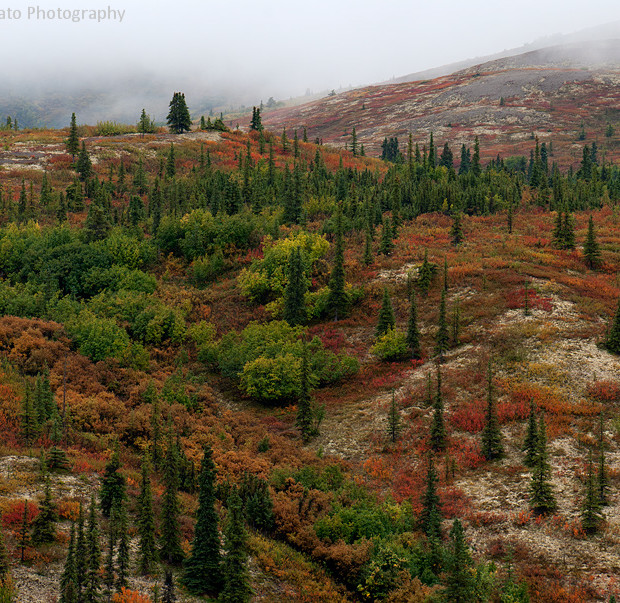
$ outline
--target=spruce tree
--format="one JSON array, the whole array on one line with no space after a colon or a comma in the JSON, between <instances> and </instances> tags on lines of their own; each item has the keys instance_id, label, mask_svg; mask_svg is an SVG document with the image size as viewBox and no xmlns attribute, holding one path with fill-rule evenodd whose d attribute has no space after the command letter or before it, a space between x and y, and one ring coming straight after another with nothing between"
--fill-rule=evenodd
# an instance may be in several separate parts
<instances>
[{"instance_id":1,"label":"spruce tree","mask_svg":"<svg viewBox=\"0 0 620 603\"><path fill-rule=\"evenodd\" d=\"M531 314L529 303L529 283L527 279L525 280L524 289L524 316L530 316Z\"/></svg>"},{"instance_id":2,"label":"spruce tree","mask_svg":"<svg viewBox=\"0 0 620 603\"><path fill-rule=\"evenodd\" d=\"M427 295L434 276L434 268L431 264L428 259L428 250L425 249L425 252L423 262L419 270L417 280L417 284L420 290L425 296Z\"/></svg>"},{"instance_id":3,"label":"spruce tree","mask_svg":"<svg viewBox=\"0 0 620 603\"><path fill-rule=\"evenodd\" d=\"M32 541L35 545L43 544L53 542L56 538L56 530L55 525L57 518L56 508L52 500L49 475L45 474L44 478L45 482L44 498L39 505L39 513L33 522Z\"/></svg>"},{"instance_id":4,"label":"spruce tree","mask_svg":"<svg viewBox=\"0 0 620 603\"><path fill-rule=\"evenodd\" d=\"M138 570L143 575L150 574L154 571L157 558L157 552L155 528L155 519L153 509L153 504L150 477L150 466L146 452L142 460L141 477L141 488L138 500L138 534L139 538L138 547Z\"/></svg>"},{"instance_id":5,"label":"spruce tree","mask_svg":"<svg viewBox=\"0 0 620 603\"><path fill-rule=\"evenodd\" d=\"M596 479L596 484L599 506L605 506L609 503L608 496L610 488L609 485L609 478L606 465L605 455L604 426L603 415L601 412L599 419L598 446L598 469Z\"/></svg>"},{"instance_id":6,"label":"spruce tree","mask_svg":"<svg viewBox=\"0 0 620 603\"><path fill-rule=\"evenodd\" d=\"M450 556L445 581L445 586L442 594L445 600L451 603L469 603L476 600L475 578L476 574L473 570L473 564L462 526L459 520L455 518L450 534Z\"/></svg>"},{"instance_id":7,"label":"spruce tree","mask_svg":"<svg viewBox=\"0 0 620 603\"><path fill-rule=\"evenodd\" d=\"M437 452L445 449L447 437L444 416L444 408L441 390L441 372L438 364L437 369L437 389L435 399L433 405L433 414L430 432L430 445L433 450Z\"/></svg>"},{"instance_id":8,"label":"spruce tree","mask_svg":"<svg viewBox=\"0 0 620 603\"><path fill-rule=\"evenodd\" d=\"M546 427L544 418L541 414L539 421L537 449L532 470L532 475L529 488L530 498L529 504L533 512L537 515L543 515L554 511L557 507L557 505L549 479L550 477L550 467L548 462L547 449Z\"/></svg>"},{"instance_id":9,"label":"spruce tree","mask_svg":"<svg viewBox=\"0 0 620 603\"><path fill-rule=\"evenodd\" d=\"M450 343L454 348L460 344L460 327L461 317L459 300L456 298L452 313L451 332L450 339Z\"/></svg>"},{"instance_id":10,"label":"spruce tree","mask_svg":"<svg viewBox=\"0 0 620 603\"><path fill-rule=\"evenodd\" d=\"M348 296L345 290L344 249L344 239L342 215L342 205L339 204L336 211L335 222L335 233L336 237L334 258L332 270L328 284L329 292L327 302L327 308L330 315L333 316L335 321L340 317L344 315L348 307Z\"/></svg>"},{"instance_id":11,"label":"spruce tree","mask_svg":"<svg viewBox=\"0 0 620 603\"><path fill-rule=\"evenodd\" d=\"M382 231L379 249L379 253L385 255L390 255L394 249L393 234L393 230L390 221L389 217L383 217Z\"/></svg>"},{"instance_id":12,"label":"spruce tree","mask_svg":"<svg viewBox=\"0 0 620 603\"><path fill-rule=\"evenodd\" d=\"M24 389L24 395L22 399L21 428L21 436L28 446L31 446L36 438L39 434L39 429L37 413L33 403L33 396L29 382L25 382Z\"/></svg>"},{"instance_id":13,"label":"spruce tree","mask_svg":"<svg viewBox=\"0 0 620 603\"><path fill-rule=\"evenodd\" d=\"M170 145L170 149L167 156L166 161L166 176L169 178L174 178L176 174L176 161L174 145L172 142Z\"/></svg>"},{"instance_id":14,"label":"spruce tree","mask_svg":"<svg viewBox=\"0 0 620 603\"><path fill-rule=\"evenodd\" d=\"M612 325L607 334L605 346L608 351L615 354L620 354L620 301L619 301L617 309Z\"/></svg>"},{"instance_id":15,"label":"spruce tree","mask_svg":"<svg viewBox=\"0 0 620 603\"><path fill-rule=\"evenodd\" d=\"M292 326L300 325L305 322L307 317L305 297L307 286L303 259L300 247L294 247L290 254L287 269L287 283L284 295L284 307L283 318Z\"/></svg>"},{"instance_id":16,"label":"spruce tree","mask_svg":"<svg viewBox=\"0 0 620 603\"><path fill-rule=\"evenodd\" d=\"M72 159L75 160L75 156L79 151L79 138L78 134L76 121L76 117L75 113L72 113L68 139L67 137L65 144L67 152L72 155Z\"/></svg>"},{"instance_id":17,"label":"spruce tree","mask_svg":"<svg viewBox=\"0 0 620 603\"><path fill-rule=\"evenodd\" d=\"M174 581L172 570L166 569L164 571L164 585L162 595L162 603L175 603L177 600L175 592Z\"/></svg>"},{"instance_id":18,"label":"spruce tree","mask_svg":"<svg viewBox=\"0 0 620 603\"><path fill-rule=\"evenodd\" d=\"M453 218L453 225L452 223L450 234L453 245L457 246L463 241L464 237L463 229L462 224L462 215L459 211L455 211Z\"/></svg>"},{"instance_id":19,"label":"spruce tree","mask_svg":"<svg viewBox=\"0 0 620 603\"><path fill-rule=\"evenodd\" d=\"M76 535L76 539L75 558L77 581L78 600L81 600L86 579L87 563L87 546L85 528L84 506L80 500Z\"/></svg>"},{"instance_id":20,"label":"spruce tree","mask_svg":"<svg viewBox=\"0 0 620 603\"><path fill-rule=\"evenodd\" d=\"M499 424L492 378L492 364L489 358L487 374L487 405L485 423L482 433L482 452L485 458L490 461L500 458L504 453L502 441L502 436Z\"/></svg>"},{"instance_id":21,"label":"spruce tree","mask_svg":"<svg viewBox=\"0 0 620 603\"><path fill-rule=\"evenodd\" d=\"M386 287L384 286L382 302L378 317L378 321L375 333L375 337L378 339L395 326L395 320L394 313L389 293Z\"/></svg>"},{"instance_id":22,"label":"spruce tree","mask_svg":"<svg viewBox=\"0 0 620 603\"><path fill-rule=\"evenodd\" d=\"M189 592L198 595L206 595L214 596L219 593L222 585L222 575L220 545L218 529L218 517L215 507L215 487L216 471L212 456L212 451L210 447L205 447L201 468L197 516L192 547L190 555L185 561L182 582Z\"/></svg>"},{"instance_id":23,"label":"spruce tree","mask_svg":"<svg viewBox=\"0 0 620 603\"><path fill-rule=\"evenodd\" d=\"M411 289L410 298L410 306L407 327L407 344L411 352L412 359L420 359L421 357L420 333L417 324L417 310L416 305L415 292Z\"/></svg>"},{"instance_id":24,"label":"spruce tree","mask_svg":"<svg viewBox=\"0 0 620 603\"><path fill-rule=\"evenodd\" d=\"M364 265L369 266L373 261L372 243L373 243L372 231L372 227L369 221L365 230L365 240L363 260Z\"/></svg>"},{"instance_id":25,"label":"spruce tree","mask_svg":"<svg viewBox=\"0 0 620 603\"><path fill-rule=\"evenodd\" d=\"M29 546L31 542L30 537L30 524L28 516L28 502L26 499L24 502L24 508L20 528L18 540L18 544L20 548L20 559L23 564L25 560L25 549Z\"/></svg>"},{"instance_id":26,"label":"spruce tree","mask_svg":"<svg viewBox=\"0 0 620 603\"><path fill-rule=\"evenodd\" d=\"M562 248L564 249L571 250L575 248L574 220L568 211L565 211L564 218L562 224Z\"/></svg>"},{"instance_id":27,"label":"spruce tree","mask_svg":"<svg viewBox=\"0 0 620 603\"><path fill-rule=\"evenodd\" d=\"M589 534L595 533L598 529L603 519L600 509L601 509L593 467L592 451L589 452L588 473L586 483L586 492L584 501L581 510L581 520L584 531Z\"/></svg>"},{"instance_id":28,"label":"spruce tree","mask_svg":"<svg viewBox=\"0 0 620 603\"><path fill-rule=\"evenodd\" d=\"M395 396L394 389L392 391L391 401L387 416L388 434L392 443L395 443L398 438L400 431L401 426L400 423L400 415L396 401Z\"/></svg>"},{"instance_id":29,"label":"spruce tree","mask_svg":"<svg viewBox=\"0 0 620 603\"><path fill-rule=\"evenodd\" d=\"M100 574L101 558L101 552L99 540L99 528L97 522L95 496L93 494L91 499L88 522L86 530L86 570L84 578L84 586L83 599L84 603L95 603L99 601L99 592L101 588L101 578Z\"/></svg>"},{"instance_id":30,"label":"spruce tree","mask_svg":"<svg viewBox=\"0 0 620 603\"><path fill-rule=\"evenodd\" d=\"M60 581L60 603L78 603L78 586L76 556L76 534L75 525L73 522L71 527L68 551Z\"/></svg>"},{"instance_id":31,"label":"spruce tree","mask_svg":"<svg viewBox=\"0 0 620 603\"><path fill-rule=\"evenodd\" d=\"M128 579L130 563L130 541L127 504L125 497L117 503L118 523L118 533L117 566L116 589L119 592L128 586Z\"/></svg>"},{"instance_id":32,"label":"spruce tree","mask_svg":"<svg viewBox=\"0 0 620 603\"><path fill-rule=\"evenodd\" d=\"M105 560L103 576L103 584L105 588L105 593L108 600L110 600L114 591L115 571L115 557L117 537L119 531L118 520L118 503L116 500L113 505L108 524L108 539L106 560Z\"/></svg>"},{"instance_id":33,"label":"spruce tree","mask_svg":"<svg viewBox=\"0 0 620 603\"><path fill-rule=\"evenodd\" d=\"M179 134L191 130L191 118L187 106L184 93L175 92L169 106L169 112L167 118L167 123L172 133Z\"/></svg>"},{"instance_id":34,"label":"spruce tree","mask_svg":"<svg viewBox=\"0 0 620 603\"><path fill-rule=\"evenodd\" d=\"M6 579L9 575L10 565L10 561L4 537L3 530L1 522L1 515L0 518L0 585L4 583Z\"/></svg>"},{"instance_id":35,"label":"spruce tree","mask_svg":"<svg viewBox=\"0 0 620 603\"><path fill-rule=\"evenodd\" d=\"M120 468L120 453L117 441L113 452L104 470L104 474L101 481L100 498L100 506L102 514L106 517L110 517L111 512L113 505L123 499L125 495L125 479L118 471Z\"/></svg>"},{"instance_id":36,"label":"spruce tree","mask_svg":"<svg viewBox=\"0 0 620 603\"><path fill-rule=\"evenodd\" d=\"M76 172L78 173L81 181L86 181L92 176L93 172L92 163L87 150L86 151L85 143L83 140L81 147L75 167Z\"/></svg>"},{"instance_id":37,"label":"spruce tree","mask_svg":"<svg viewBox=\"0 0 620 603\"><path fill-rule=\"evenodd\" d=\"M450 340L447 320L446 317L446 292L444 288L441 293L441 298L439 311L438 330L436 337L435 353L439 356L439 360L442 361L445 353L449 347L449 340Z\"/></svg>"},{"instance_id":38,"label":"spruce tree","mask_svg":"<svg viewBox=\"0 0 620 603\"><path fill-rule=\"evenodd\" d=\"M143 107L138 124L138 131L141 135L143 138L145 134L154 131L154 127L149 115L146 112Z\"/></svg>"},{"instance_id":39,"label":"spruce tree","mask_svg":"<svg viewBox=\"0 0 620 603\"><path fill-rule=\"evenodd\" d=\"M183 560L184 556L180 540L179 512L180 513L178 496L179 482L179 467L178 456L171 428L170 427L164 472L164 483L165 489L162 501L160 547L160 559L170 564L178 564Z\"/></svg>"},{"instance_id":40,"label":"spruce tree","mask_svg":"<svg viewBox=\"0 0 620 603\"><path fill-rule=\"evenodd\" d=\"M596 270L600 265L600 252L594 229L594 225L592 216L590 216L588 224L588 230L586 240L583 247L584 258L587 266L591 269Z\"/></svg>"},{"instance_id":41,"label":"spruce tree","mask_svg":"<svg viewBox=\"0 0 620 603\"><path fill-rule=\"evenodd\" d=\"M432 453L428 460L428 467L426 477L426 487L422 499L422 510L420 518L421 529L429 539L441 539L441 521L440 500L437 492L438 476L435 468Z\"/></svg>"},{"instance_id":42,"label":"spruce tree","mask_svg":"<svg viewBox=\"0 0 620 603\"><path fill-rule=\"evenodd\" d=\"M301 360L300 383L296 421L296 425L300 432L303 441L307 443L316 433L314 422L314 414L310 390L310 372L308 354L308 347L304 340Z\"/></svg>"},{"instance_id":43,"label":"spruce tree","mask_svg":"<svg viewBox=\"0 0 620 603\"><path fill-rule=\"evenodd\" d=\"M538 446L538 428L534 403L533 398L530 402L530 410L526 432L523 445L523 449L525 454L524 464L529 467L533 467L535 463Z\"/></svg>"},{"instance_id":44,"label":"spruce tree","mask_svg":"<svg viewBox=\"0 0 620 603\"><path fill-rule=\"evenodd\" d=\"M228 498L228 514L224 534L224 545L226 552L223 563L223 572L224 586L219 600L223 603L246 603L250 601L252 593L247 565L248 558L247 541L247 534L243 514L242 502L237 489L234 488Z\"/></svg>"}]
</instances>

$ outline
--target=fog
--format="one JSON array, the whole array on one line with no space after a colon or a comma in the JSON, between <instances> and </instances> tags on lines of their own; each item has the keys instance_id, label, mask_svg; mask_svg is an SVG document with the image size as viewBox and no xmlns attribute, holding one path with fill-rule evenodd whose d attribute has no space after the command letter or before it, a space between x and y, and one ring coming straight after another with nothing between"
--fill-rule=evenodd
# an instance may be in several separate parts
<instances>
[{"instance_id":1,"label":"fog","mask_svg":"<svg viewBox=\"0 0 620 603\"><path fill-rule=\"evenodd\" d=\"M377 82L473 57L481 57L536 41L538 47L564 41L563 35L614 21L604 36L620 38L620 4L615 0L593 0L585 5L577 0L526 0L510 5L494 0L443 1L395 0L313 0L215 1L193 0L110 0L102 2L61 0L26 3L10 0L0 11L0 45L4 59L0 66L0 110L9 104L32 102L31 111L48 112L43 120L53 125L66 124L69 118L50 113L50 90L82 110L80 122L137 115L144 104L155 119L163 119L167 102L174 90L184 91L193 114L213 107L257 103L270 97L278 99ZM77 5L78 19L73 21Z\"/></svg>"}]
</instances>

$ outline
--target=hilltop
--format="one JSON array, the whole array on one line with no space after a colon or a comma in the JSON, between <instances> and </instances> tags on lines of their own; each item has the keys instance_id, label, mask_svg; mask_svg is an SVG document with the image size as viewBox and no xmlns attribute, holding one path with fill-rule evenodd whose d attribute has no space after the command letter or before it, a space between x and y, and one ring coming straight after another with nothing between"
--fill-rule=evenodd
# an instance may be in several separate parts
<instances>
[{"instance_id":1,"label":"hilltop","mask_svg":"<svg viewBox=\"0 0 620 603\"><path fill-rule=\"evenodd\" d=\"M556 160L565 167L580 160L578 140L595 141L612 157L617 157L620 150L616 138L609 140L605 135L609 123L617 130L620 123L620 40L609 40L594 44L577 44L541 49L472 66L435 79L371 86L339 94L297 107L277 109L264 115L265 124L275 130L286 128L290 131L307 127L308 137L341 147L351 144L351 134L354 127L360 144L364 144L367 154L380 155L383 138L399 137L402 150L410 132L417 143L424 144L430 132L442 143L448 140L455 150L478 136L483 145L486 158L524 154L534 137L553 144Z\"/></svg>"}]
</instances>

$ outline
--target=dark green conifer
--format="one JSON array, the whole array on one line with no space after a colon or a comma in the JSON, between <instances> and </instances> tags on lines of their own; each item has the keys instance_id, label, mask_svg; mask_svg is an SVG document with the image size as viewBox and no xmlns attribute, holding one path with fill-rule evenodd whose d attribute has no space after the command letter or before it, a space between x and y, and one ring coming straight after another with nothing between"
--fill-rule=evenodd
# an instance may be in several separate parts
<instances>
[{"instance_id":1,"label":"dark green conifer","mask_svg":"<svg viewBox=\"0 0 620 603\"><path fill-rule=\"evenodd\" d=\"M592 216L590 216L588 224L588 230L586 240L583 247L584 258L587 266L592 270L596 270L600 265L600 252L594 229L594 225Z\"/></svg>"},{"instance_id":2,"label":"dark green conifer","mask_svg":"<svg viewBox=\"0 0 620 603\"><path fill-rule=\"evenodd\" d=\"M33 397L30 385L27 381L24 386L24 395L22 399L21 428L21 433L22 437L28 446L31 446L39 434L39 427L37 417L37 413L33 403Z\"/></svg>"},{"instance_id":3,"label":"dark green conifer","mask_svg":"<svg viewBox=\"0 0 620 603\"><path fill-rule=\"evenodd\" d=\"M586 492L584 501L581 510L581 515L582 527L586 533L591 534L595 533L603 520L597 487L593 467L592 453L591 449L589 453L588 472L586 483Z\"/></svg>"},{"instance_id":4,"label":"dark green conifer","mask_svg":"<svg viewBox=\"0 0 620 603\"><path fill-rule=\"evenodd\" d=\"M605 346L608 351L615 354L620 354L620 301L619 301L617 309L612 325L607 334Z\"/></svg>"},{"instance_id":5,"label":"dark green conifer","mask_svg":"<svg viewBox=\"0 0 620 603\"><path fill-rule=\"evenodd\" d=\"M164 485L165 489L162 502L160 546L160 559L170 564L179 564L185 556L181 546L181 538L179 520L180 513L178 496L179 482L179 467L178 456L171 427L170 430L164 468Z\"/></svg>"},{"instance_id":6,"label":"dark green conifer","mask_svg":"<svg viewBox=\"0 0 620 603\"><path fill-rule=\"evenodd\" d=\"M300 325L305 322L307 317L305 297L307 286L303 259L300 247L294 247L290 253L287 270L287 283L284 295L284 307L283 318L292 326Z\"/></svg>"},{"instance_id":7,"label":"dark green conifer","mask_svg":"<svg viewBox=\"0 0 620 603\"><path fill-rule=\"evenodd\" d=\"M375 333L375 337L378 339L395 326L395 320L394 313L389 293L386 287L384 286L382 302L378 317L378 321Z\"/></svg>"},{"instance_id":8,"label":"dark green conifer","mask_svg":"<svg viewBox=\"0 0 620 603\"><path fill-rule=\"evenodd\" d=\"M482 452L485 458L490 461L500 458L504 453L501 430L499 425L492 376L492 364L489 358L487 376L487 405L485 421L485 426L482 432Z\"/></svg>"},{"instance_id":9,"label":"dark green conifer","mask_svg":"<svg viewBox=\"0 0 620 603\"><path fill-rule=\"evenodd\" d=\"M175 603L177 600L175 592L174 580L172 571L168 569L164 569L164 585L162 593L162 603Z\"/></svg>"},{"instance_id":10,"label":"dark green conifer","mask_svg":"<svg viewBox=\"0 0 620 603\"><path fill-rule=\"evenodd\" d=\"M219 600L223 603L246 603L250 601L252 593L247 565L248 556L247 545L247 536L243 514L242 502L237 489L234 487L228 498L228 514L224 534L224 545L226 552L223 563L223 569L224 586Z\"/></svg>"},{"instance_id":11,"label":"dark green conifer","mask_svg":"<svg viewBox=\"0 0 620 603\"><path fill-rule=\"evenodd\" d=\"M244 503L246 520L253 528L269 533L273 529L274 521L273 502L269 490L268 484L266 480L248 472L245 472L240 488L240 495Z\"/></svg>"},{"instance_id":12,"label":"dark green conifer","mask_svg":"<svg viewBox=\"0 0 620 603\"><path fill-rule=\"evenodd\" d=\"M450 344L454 347L458 346L460 343L460 336L461 316L459 300L457 299L455 302L452 312L452 316Z\"/></svg>"},{"instance_id":13,"label":"dark green conifer","mask_svg":"<svg viewBox=\"0 0 620 603\"><path fill-rule=\"evenodd\" d=\"M530 499L529 503L531 508L536 515L543 515L555 511L557 506L550 481L550 467L548 462L547 449L546 427L544 418L541 414L539 421L537 449L532 470L532 475L529 489L530 495Z\"/></svg>"},{"instance_id":14,"label":"dark green conifer","mask_svg":"<svg viewBox=\"0 0 620 603\"><path fill-rule=\"evenodd\" d=\"M56 529L55 525L58 518L55 505L52 500L49 475L45 474L44 478L45 482L44 498L39 505L39 513L33 522L32 541L35 545L43 544L53 542L56 538Z\"/></svg>"},{"instance_id":15,"label":"dark green conifer","mask_svg":"<svg viewBox=\"0 0 620 603\"><path fill-rule=\"evenodd\" d=\"M25 560L25 550L30 544L30 524L28 514L28 502L26 499L24 502L24 508L20 528L18 540L18 545L20 549L20 559L23 564Z\"/></svg>"},{"instance_id":16,"label":"dark green conifer","mask_svg":"<svg viewBox=\"0 0 620 603\"><path fill-rule=\"evenodd\" d=\"M175 92L169 106L169 112L167 118L167 123L172 133L179 134L191 130L191 117L186 102L184 93Z\"/></svg>"},{"instance_id":17,"label":"dark green conifer","mask_svg":"<svg viewBox=\"0 0 620 603\"><path fill-rule=\"evenodd\" d=\"M128 517L127 506L127 502L124 497L117 504L118 534L118 545L116 562L117 564L116 590L120 592L122 588L128 587L128 579L130 563L130 539Z\"/></svg>"},{"instance_id":18,"label":"dark green conifer","mask_svg":"<svg viewBox=\"0 0 620 603\"><path fill-rule=\"evenodd\" d=\"M85 181L92 176L93 172L92 163L88 153L85 146L85 142L82 142L81 149L78 156L78 159L75 165L75 171L79 174L80 180Z\"/></svg>"},{"instance_id":19,"label":"dark green conifer","mask_svg":"<svg viewBox=\"0 0 620 603\"><path fill-rule=\"evenodd\" d=\"M437 452L445 449L447 437L444 416L444 408L441 390L441 372L438 364L437 369L437 390L433 405L434 410L432 420L430 432L430 444L432 449Z\"/></svg>"},{"instance_id":20,"label":"dark green conifer","mask_svg":"<svg viewBox=\"0 0 620 603\"><path fill-rule=\"evenodd\" d=\"M419 288L423 295L427 295L434 276L435 271L433 265L429 262L428 257L428 250L425 250L423 262L419 270L417 280L417 284Z\"/></svg>"},{"instance_id":21,"label":"dark green conifer","mask_svg":"<svg viewBox=\"0 0 620 603\"><path fill-rule=\"evenodd\" d=\"M429 539L441 539L441 519L440 502L437 490L438 478L434 463L432 453L428 459L428 466L426 478L426 486L422 500L422 510L420 518L421 529Z\"/></svg>"},{"instance_id":22,"label":"dark green conifer","mask_svg":"<svg viewBox=\"0 0 620 603\"><path fill-rule=\"evenodd\" d=\"M125 497L125 478L118 472L120 468L120 455L118 443L116 441L113 453L105 467L103 476L101 481L100 498L100 506L102 514L106 517L109 517L113 506L116 502L120 502Z\"/></svg>"},{"instance_id":23,"label":"dark green conifer","mask_svg":"<svg viewBox=\"0 0 620 603\"><path fill-rule=\"evenodd\" d=\"M84 584L83 599L84 603L95 603L100 600L101 578L100 570L101 562L101 552L99 540L99 528L97 522L95 496L93 494L91 499L88 522L86 530L86 570L84 578Z\"/></svg>"},{"instance_id":24,"label":"dark green conifer","mask_svg":"<svg viewBox=\"0 0 620 603\"><path fill-rule=\"evenodd\" d=\"M97 202L92 202L90 205L86 220L84 225L84 229L86 240L90 242L101 240L105 238L111 229L112 226L103 208Z\"/></svg>"},{"instance_id":25,"label":"dark green conifer","mask_svg":"<svg viewBox=\"0 0 620 603\"><path fill-rule=\"evenodd\" d=\"M524 464L529 467L533 467L535 463L538 446L538 428L534 403L533 398L530 402L530 410L526 432L523 445L523 449L525 452Z\"/></svg>"},{"instance_id":26,"label":"dark green conifer","mask_svg":"<svg viewBox=\"0 0 620 603\"><path fill-rule=\"evenodd\" d=\"M605 455L604 428L603 413L601 413L599 419L598 444L598 470L596 478L596 484L599 506L606 506L609 502L608 497L610 488L609 485L609 478L607 470Z\"/></svg>"},{"instance_id":27,"label":"dark green conifer","mask_svg":"<svg viewBox=\"0 0 620 603\"><path fill-rule=\"evenodd\" d=\"M303 346L300 376L300 384L296 422L296 426L300 431L303 442L308 442L316 433L313 408L310 392L310 372L307 345L304 340Z\"/></svg>"},{"instance_id":28,"label":"dark green conifer","mask_svg":"<svg viewBox=\"0 0 620 603\"><path fill-rule=\"evenodd\" d=\"M398 438L400 431L401 426L400 421L400 415L396 401L395 396L394 390L392 390L391 403L388 412L387 419L388 427L387 431L391 441L395 443Z\"/></svg>"},{"instance_id":29,"label":"dark green conifer","mask_svg":"<svg viewBox=\"0 0 620 603\"><path fill-rule=\"evenodd\" d=\"M76 534L76 540L75 557L77 580L78 600L80 600L82 596L84 586L86 581L87 561L87 546L85 528L84 506L80 500L79 507L78 520Z\"/></svg>"},{"instance_id":30,"label":"dark green conifer","mask_svg":"<svg viewBox=\"0 0 620 603\"><path fill-rule=\"evenodd\" d=\"M172 142L170 145L170 149L167 155L166 164L166 176L169 178L174 178L176 174L176 163L174 145Z\"/></svg>"},{"instance_id":31,"label":"dark green conifer","mask_svg":"<svg viewBox=\"0 0 620 603\"><path fill-rule=\"evenodd\" d=\"M138 570L142 575L150 574L154 571L157 558L155 523L150 477L150 466L146 452L142 459L141 478L141 487L138 499Z\"/></svg>"},{"instance_id":32,"label":"dark green conifer","mask_svg":"<svg viewBox=\"0 0 620 603\"><path fill-rule=\"evenodd\" d=\"M335 221L335 233L336 237L334 258L332 270L328 284L329 291L327 303L328 313L336 320L345 314L348 308L348 296L345 290L344 249L344 239L342 215L342 206L339 202L336 212Z\"/></svg>"},{"instance_id":33,"label":"dark green conifer","mask_svg":"<svg viewBox=\"0 0 620 603\"><path fill-rule=\"evenodd\" d=\"M439 311L438 330L436 337L435 353L439 356L440 361L442 361L445 353L449 348L449 331L446 316L446 292L444 288L441 293L441 298Z\"/></svg>"},{"instance_id":34,"label":"dark green conifer","mask_svg":"<svg viewBox=\"0 0 620 603\"><path fill-rule=\"evenodd\" d=\"M72 113L70 126L69 135L65 143L66 149L68 153L72 155L73 160L75 160L75 156L79 151L79 138L78 134L76 121L76 117L75 113Z\"/></svg>"},{"instance_id":35,"label":"dark green conifer","mask_svg":"<svg viewBox=\"0 0 620 603\"><path fill-rule=\"evenodd\" d=\"M476 600L475 576L476 576L468 546L465 539L462 526L459 520L455 518L450 534L450 555L443 593L444 600L453 603L469 603Z\"/></svg>"},{"instance_id":36,"label":"dark green conifer","mask_svg":"<svg viewBox=\"0 0 620 603\"><path fill-rule=\"evenodd\" d=\"M455 211L453 218L453 222L451 228L450 234L453 245L457 246L463 241L464 237L463 229L462 224L462 215L459 211Z\"/></svg>"},{"instance_id":37,"label":"dark green conifer","mask_svg":"<svg viewBox=\"0 0 620 603\"><path fill-rule=\"evenodd\" d=\"M394 249L393 234L393 230L389 219L386 215L383 220L381 237L379 249L379 253L385 255L390 255Z\"/></svg>"},{"instance_id":38,"label":"dark green conifer","mask_svg":"<svg viewBox=\"0 0 620 603\"><path fill-rule=\"evenodd\" d=\"M75 525L73 522L71 527L68 551L60 581L60 603L78 603L78 583L77 574L76 551L76 534Z\"/></svg>"},{"instance_id":39,"label":"dark green conifer","mask_svg":"<svg viewBox=\"0 0 620 603\"><path fill-rule=\"evenodd\" d=\"M212 451L210 447L205 447L201 467L197 517L190 556L185 561L182 582L189 592L198 595L208 595L213 596L220 592L222 585L222 574L220 544L218 529L218 517L215 508L215 485L216 471L212 456Z\"/></svg>"},{"instance_id":40,"label":"dark green conifer","mask_svg":"<svg viewBox=\"0 0 620 603\"><path fill-rule=\"evenodd\" d=\"M412 288L410 295L410 306L407 327L407 344L411 352L412 359L420 359L421 357L420 333L417 324L417 312L415 294Z\"/></svg>"}]
</instances>

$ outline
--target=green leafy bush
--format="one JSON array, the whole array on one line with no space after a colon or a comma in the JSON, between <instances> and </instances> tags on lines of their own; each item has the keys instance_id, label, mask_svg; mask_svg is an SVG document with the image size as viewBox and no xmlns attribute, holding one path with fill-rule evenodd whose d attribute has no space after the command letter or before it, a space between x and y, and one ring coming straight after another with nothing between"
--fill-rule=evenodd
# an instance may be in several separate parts
<instances>
[{"instance_id":1,"label":"green leafy bush","mask_svg":"<svg viewBox=\"0 0 620 603\"><path fill-rule=\"evenodd\" d=\"M221 339L217 348L218 366L223 375L232 379L239 380L240 387L246 394L266 402L275 402L279 397L283 401L297 395L299 384L299 375L298 371L303 351L301 336L304 331L303 327L292 327L284 321L275 321L265 324L251 323L240 333L228 333ZM320 339L316 336L308 344L311 386L321 385L337 381L357 372L359 365L358 360L342 355L337 355L324 348Z\"/></svg>"},{"instance_id":2,"label":"green leafy bush","mask_svg":"<svg viewBox=\"0 0 620 603\"><path fill-rule=\"evenodd\" d=\"M66 325L67 330L78 346L80 352L96 362L110 358L121 359L131 344L126 331L117 325L114 320L98 317L88 310L83 310L75 319Z\"/></svg>"},{"instance_id":3,"label":"green leafy bush","mask_svg":"<svg viewBox=\"0 0 620 603\"><path fill-rule=\"evenodd\" d=\"M401 360L407 358L410 354L406 338L406 333L392 328L388 330L385 334L378 339L375 345L371 347L371 352L384 361L388 361Z\"/></svg>"},{"instance_id":4,"label":"green leafy bush","mask_svg":"<svg viewBox=\"0 0 620 603\"><path fill-rule=\"evenodd\" d=\"M283 295L287 282L286 273L290 255L293 249L301 248L304 270L310 286L310 277L314 264L326 255L329 249L329 244L323 236L303 231L291 234L288 238L273 242L269 236L263 242L264 255L262 259L253 261L250 267L243 270L238 278L238 283L244 295L256 302L264 301L270 297Z\"/></svg>"}]
</instances>

